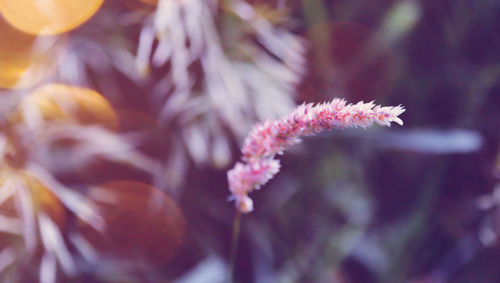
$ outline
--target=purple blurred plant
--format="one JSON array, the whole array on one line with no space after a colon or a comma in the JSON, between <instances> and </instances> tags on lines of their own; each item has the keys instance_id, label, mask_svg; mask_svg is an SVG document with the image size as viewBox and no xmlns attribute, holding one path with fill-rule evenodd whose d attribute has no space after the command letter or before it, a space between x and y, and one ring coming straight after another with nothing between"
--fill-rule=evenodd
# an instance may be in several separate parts
<instances>
[{"instance_id":1,"label":"purple blurred plant","mask_svg":"<svg viewBox=\"0 0 500 283\"><path fill-rule=\"evenodd\" d=\"M291 146L300 142L300 136L307 136L316 134L326 130L339 129L350 127L360 127L365 128L370 126L374 123L384 126L390 126L393 121L403 126L403 122L398 116L406 110L401 105L395 106L382 107L371 102L367 103L359 102L355 104L346 104L345 100L337 98L330 102L314 105L313 103L303 104L282 119L273 121L267 120L262 123L255 125L244 143L242 150L243 157L241 162L237 162L234 168L227 173L230 190L232 194L231 199L235 200L236 208L243 213L250 213L253 209L253 202L247 195L255 189L259 189L279 172L280 164L275 155L283 154L283 151Z\"/></svg>"},{"instance_id":2,"label":"purple blurred plant","mask_svg":"<svg viewBox=\"0 0 500 283\"><path fill-rule=\"evenodd\" d=\"M253 4L238 0L227 1L211 0L204 1L192 0L176 1L164 0L159 2L156 11L143 20L135 62L137 72L144 81L150 72L160 72L161 78L154 89L146 91L152 93L151 100L154 107L160 106L158 117L164 125L178 129L169 139L172 149L166 158L166 184L172 191L181 188L189 166L188 157L196 164L209 164L223 169L231 162L230 141L232 136L241 141L255 121L267 118L276 119L289 112L296 106L293 97L306 69L307 43L303 38L293 33L288 14L283 11L280 23L271 23Z\"/></svg>"}]
</instances>

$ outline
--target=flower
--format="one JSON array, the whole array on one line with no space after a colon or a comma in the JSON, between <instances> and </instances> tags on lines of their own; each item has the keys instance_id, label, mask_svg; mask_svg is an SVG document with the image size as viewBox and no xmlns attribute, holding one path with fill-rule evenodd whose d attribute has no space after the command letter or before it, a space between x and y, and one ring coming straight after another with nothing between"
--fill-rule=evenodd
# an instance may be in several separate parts
<instances>
[{"instance_id":1,"label":"flower","mask_svg":"<svg viewBox=\"0 0 500 283\"><path fill-rule=\"evenodd\" d=\"M300 142L300 137L312 135L328 130L352 127L359 127L366 128L375 123L384 126L390 126L393 121L403 126L403 122L398 116L406 110L401 105L384 107L377 105L372 102L367 103L347 104L345 100L337 98L331 101L315 105L315 103L303 104L282 119L272 121L268 120L254 126L244 143L242 149L242 162L237 162L234 168L227 172L229 186L232 196L238 210L244 213L252 212L254 204L247 194L255 189L259 189L279 172L280 166L279 161L275 159L275 155L280 154L289 147Z\"/></svg>"}]
</instances>

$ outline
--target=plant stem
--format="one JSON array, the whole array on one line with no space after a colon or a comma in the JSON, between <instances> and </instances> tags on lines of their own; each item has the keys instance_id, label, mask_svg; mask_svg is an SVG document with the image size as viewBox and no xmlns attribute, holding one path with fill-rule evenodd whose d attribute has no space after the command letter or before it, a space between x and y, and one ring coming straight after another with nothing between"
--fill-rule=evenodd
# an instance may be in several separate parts
<instances>
[{"instance_id":1,"label":"plant stem","mask_svg":"<svg viewBox=\"0 0 500 283\"><path fill-rule=\"evenodd\" d=\"M235 218L233 224L233 228L231 248L230 263L230 267L229 272L230 270L229 278L230 282L236 282L235 279L235 272L236 260L238 245L238 241L240 232L241 220L241 213L242 212L238 211L235 216Z\"/></svg>"}]
</instances>

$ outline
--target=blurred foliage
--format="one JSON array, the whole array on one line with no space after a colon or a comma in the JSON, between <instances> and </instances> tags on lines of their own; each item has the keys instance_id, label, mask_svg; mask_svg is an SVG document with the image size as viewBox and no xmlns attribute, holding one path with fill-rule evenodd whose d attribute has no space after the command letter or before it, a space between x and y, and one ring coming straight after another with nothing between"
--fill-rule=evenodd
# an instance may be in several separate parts
<instances>
[{"instance_id":1,"label":"blurred foliage","mask_svg":"<svg viewBox=\"0 0 500 283\"><path fill-rule=\"evenodd\" d=\"M305 140L282 158L282 172L255 195L255 212L243 217L235 274L238 282L497 282L500 277L500 150L500 0L390 0L358 1L336 0L180 0L66 1L0 0L0 263L0 282L223 282L227 280L234 208L227 200L228 192L225 172L239 157L239 146L254 122L279 117L301 102L319 102L342 96L351 102L376 100L382 105L405 105L404 128L338 131Z\"/></svg>"}]
</instances>

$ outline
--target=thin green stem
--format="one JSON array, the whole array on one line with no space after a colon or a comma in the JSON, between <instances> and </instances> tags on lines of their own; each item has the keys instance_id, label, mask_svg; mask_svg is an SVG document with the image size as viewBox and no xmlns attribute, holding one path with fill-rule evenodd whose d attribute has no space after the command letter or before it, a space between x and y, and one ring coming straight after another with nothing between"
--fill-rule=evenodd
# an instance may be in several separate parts
<instances>
[{"instance_id":1,"label":"thin green stem","mask_svg":"<svg viewBox=\"0 0 500 283\"><path fill-rule=\"evenodd\" d=\"M241 213L239 210L235 216L235 218L233 224L233 228L231 248L230 263L230 267L229 272L230 270L229 278L230 282L236 282L235 279L235 271L236 259L238 247L238 243L240 231L241 221Z\"/></svg>"}]
</instances>

